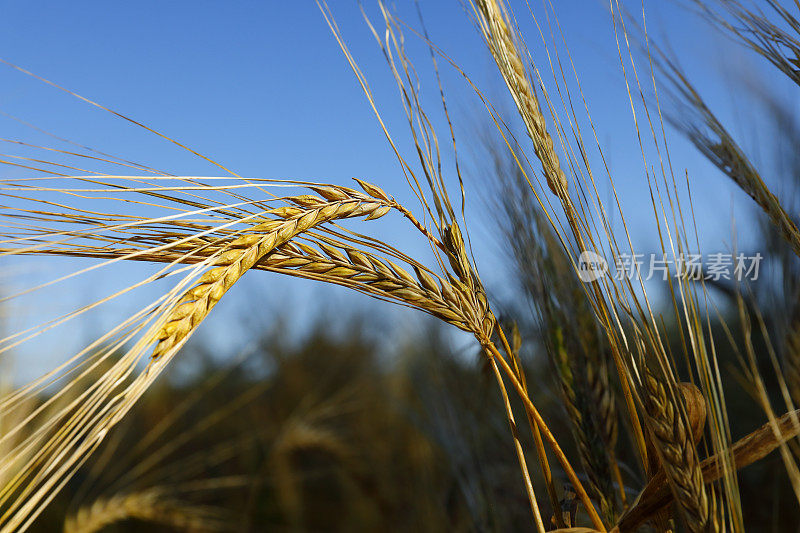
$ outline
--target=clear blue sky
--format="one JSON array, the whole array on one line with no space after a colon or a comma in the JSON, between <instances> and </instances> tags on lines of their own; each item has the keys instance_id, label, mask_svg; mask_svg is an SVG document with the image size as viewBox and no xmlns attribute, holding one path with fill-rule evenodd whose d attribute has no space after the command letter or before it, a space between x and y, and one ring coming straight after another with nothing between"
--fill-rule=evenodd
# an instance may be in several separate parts
<instances>
[{"instance_id":1,"label":"clear blue sky","mask_svg":"<svg viewBox=\"0 0 800 533\"><path fill-rule=\"evenodd\" d=\"M399 198L408 198L402 175L353 76L314 2L220 2L198 1L150 2L27 2L0 0L0 56L176 138L246 176L303 179L343 183L355 176L377 183ZM647 243L654 235L646 183L605 2L590 0L560 0L557 10L618 188L625 191L624 206L637 241ZM219 170L144 132L0 64L0 109L62 136L178 174L219 175ZM731 113L737 99L718 80L742 67L740 52L671 2L646 1L651 38L667 37L690 74L724 118L740 119ZM455 60L501 108L511 109L495 68L458 0L419 0L432 39ZM741 221L750 205L675 134L669 144L678 176L688 169L705 247L722 252L731 242L731 201ZM406 133L393 81L354 1L332 2L334 14L351 49L372 84L383 112L401 139ZM332 307L365 301L361 297L269 275L246 281L259 299L214 313L269 313L278 308L307 309L309 296L322 294ZM460 76L444 66L444 80L461 145L468 152L467 136L486 119ZM116 281L103 278L87 286L69 285L54 293L53 307L66 309L102 296ZM468 189L474 236L488 234L480 184L473 175ZM525 2L512 3L537 63L546 66ZM490 258L499 252L496 243L475 250L485 277L502 292L500 268ZM430 96L435 96L426 49L409 33L409 44ZM0 136L38 142L46 139L0 116ZM398 0L398 11L413 26L419 26L411 1ZM411 252L425 248L400 236L398 243ZM378 15L372 2L366 1L368 13ZM448 138L442 123L438 123L440 137ZM16 170L3 170L5 176L20 175ZM35 266L47 276L50 266ZM124 313L124 303L109 308ZM542 3L532 2L536 14ZM138 273L147 267L131 266Z\"/></svg>"}]
</instances>

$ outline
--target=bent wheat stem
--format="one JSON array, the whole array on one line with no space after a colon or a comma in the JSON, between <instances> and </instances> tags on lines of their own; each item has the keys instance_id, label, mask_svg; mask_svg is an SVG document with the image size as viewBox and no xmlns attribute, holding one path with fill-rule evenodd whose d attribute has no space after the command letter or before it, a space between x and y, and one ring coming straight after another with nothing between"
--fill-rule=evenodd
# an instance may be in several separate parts
<instances>
[{"instance_id":1,"label":"bent wheat stem","mask_svg":"<svg viewBox=\"0 0 800 533\"><path fill-rule=\"evenodd\" d=\"M494 345L487 339L481 343L493 359L498 360L514 386L526 409L534 419L575 489L589 516L595 528L604 533L606 530L591 500L572 466L542 417L526 393L520 382L516 377L513 371Z\"/></svg>"},{"instance_id":2,"label":"bent wheat stem","mask_svg":"<svg viewBox=\"0 0 800 533\"><path fill-rule=\"evenodd\" d=\"M553 480L552 474L539 428L532 416L526 411L534 440L540 465L547 489L548 494L557 526L562 527L565 525L559 511L559 500ZM512 355L515 351L511 347L501 326L498 324L497 331L504 349L509 357L513 360ZM527 387L521 367L519 373L521 383L527 394ZM494 361L491 362L496 365Z\"/></svg>"},{"instance_id":3,"label":"bent wheat stem","mask_svg":"<svg viewBox=\"0 0 800 533\"><path fill-rule=\"evenodd\" d=\"M535 495L534 489L530 477L522 447L520 441L516 424L506 388L496 362L492 356L487 353L491 362L492 368L500 389L504 406L514 442L515 448L523 475L525 487L534 517L537 529L541 533L545 533L540 511Z\"/></svg>"}]
</instances>

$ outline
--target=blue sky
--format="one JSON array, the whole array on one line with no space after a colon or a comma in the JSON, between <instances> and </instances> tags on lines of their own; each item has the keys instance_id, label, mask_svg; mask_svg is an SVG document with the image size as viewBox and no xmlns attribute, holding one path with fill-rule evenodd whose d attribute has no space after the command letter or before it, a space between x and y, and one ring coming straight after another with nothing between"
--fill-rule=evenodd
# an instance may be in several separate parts
<instances>
[{"instance_id":1,"label":"blue sky","mask_svg":"<svg viewBox=\"0 0 800 533\"><path fill-rule=\"evenodd\" d=\"M345 183L355 176L375 182L400 199L410 199L399 168L354 77L314 2L87 2L0 1L0 56L175 138L246 176L301 179ZM625 191L623 202L635 239L646 246L654 237L647 185L622 77L610 19L603 2L590 0L557 1L559 18L618 188ZM179 174L218 175L221 171L151 135L0 64L0 109L69 139ZM737 98L721 81L740 72L752 61L754 73L760 66L671 2L647 1L648 25L652 39L668 38L686 69L723 118L732 120L734 133L744 121L735 113ZM671 135L669 147L678 177L688 170L705 248L718 252L731 244L731 215L744 219L751 206L678 135ZM511 108L496 69L458 0L419 1L433 41L449 54L502 110ZM258 303L241 298L217 314L257 316L288 310L296 314L313 306L311 298L323 294L326 307L363 306L364 299L344 292L270 275L246 280ZM331 2L333 11L347 42L373 86L381 110L400 139L406 134L394 83L354 1ZM451 69L443 66L443 77L461 148L469 154L469 135L487 119L463 79ZM119 281L103 277L87 285L66 285L54 294L51 305L62 310L101 296ZM479 177L467 172L472 236L492 237ZM484 276L502 293L502 267L491 258L503 253L500 244L488 237L476 254ZM437 104L427 51L411 33L407 43L424 81L424 93L433 109ZM545 68L546 61L525 3L512 3L536 61ZM1 136L39 142L47 139L0 116ZM387 231L411 254L425 246L385 225L376 231ZM48 260L28 271L44 277L72 264ZM397 11L413 26L419 26L412 2L397 1ZM97 323L129 308L122 302ZM448 137L441 121L436 124L443 141ZM755 133L743 128L743 145ZM531 2L544 27L539 2ZM365 2L369 14L378 16L372 2ZM146 272L147 266L133 265L131 272ZM747 246L748 232L739 227L740 236Z\"/></svg>"}]
</instances>

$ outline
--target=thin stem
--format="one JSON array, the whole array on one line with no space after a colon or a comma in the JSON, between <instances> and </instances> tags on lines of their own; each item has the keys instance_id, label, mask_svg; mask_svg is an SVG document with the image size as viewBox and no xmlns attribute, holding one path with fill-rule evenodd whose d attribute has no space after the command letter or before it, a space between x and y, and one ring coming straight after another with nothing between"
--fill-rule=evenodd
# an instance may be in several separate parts
<instances>
[{"instance_id":1,"label":"thin stem","mask_svg":"<svg viewBox=\"0 0 800 533\"><path fill-rule=\"evenodd\" d=\"M401 204L393 200L391 205L406 218L435 246L444 252L448 252L439 239L435 236L407 209Z\"/></svg>"},{"instance_id":2,"label":"thin stem","mask_svg":"<svg viewBox=\"0 0 800 533\"><path fill-rule=\"evenodd\" d=\"M516 451L522 472L526 490L537 527L538 533L545 533L545 530L529 473L517 429L511 406L505 386L500 372L492 354L487 351L486 354L490 361L502 395L505 408L514 441Z\"/></svg>"},{"instance_id":3,"label":"thin stem","mask_svg":"<svg viewBox=\"0 0 800 533\"><path fill-rule=\"evenodd\" d=\"M649 478L652 474L650 470L644 433L636 408L633 395L628 378L625 365L616 347L613 342L611 352L617 370L622 390L634 435L634 439L640 455L644 471ZM561 200L562 206L567 217L569 225L575 238L581 253L590 251L583 239L574 206L570 197L566 194ZM608 323L609 318L606 300L597 283L591 283L598 306L596 312L602 323ZM600 307L602 309L604 316L599 316Z\"/></svg>"},{"instance_id":4,"label":"thin stem","mask_svg":"<svg viewBox=\"0 0 800 533\"><path fill-rule=\"evenodd\" d=\"M613 460L611 462L612 473L617 483L622 505L623 511L627 506L627 498L621 473L619 466L616 460L616 457L612 457Z\"/></svg>"},{"instance_id":5,"label":"thin stem","mask_svg":"<svg viewBox=\"0 0 800 533\"><path fill-rule=\"evenodd\" d=\"M482 344L498 360L514 386L528 411L533 417L556 457L576 491L590 517L594 527L602 533L607 532L589 496L560 446L538 411L535 407L511 368L491 341L487 339Z\"/></svg>"},{"instance_id":6,"label":"thin stem","mask_svg":"<svg viewBox=\"0 0 800 533\"><path fill-rule=\"evenodd\" d=\"M559 510L560 505L553 479L552 474L540 430L532 417L526 410L526 413L533 436L541 468L545 481L553 512L557 527L562 528L567 527ZM510 359L514 362L513 351L502 328L498 323L497 330L504 348ZM520 368L516 368L522 385L527 395L527 385Z\"/></svg>"}]
</instances>

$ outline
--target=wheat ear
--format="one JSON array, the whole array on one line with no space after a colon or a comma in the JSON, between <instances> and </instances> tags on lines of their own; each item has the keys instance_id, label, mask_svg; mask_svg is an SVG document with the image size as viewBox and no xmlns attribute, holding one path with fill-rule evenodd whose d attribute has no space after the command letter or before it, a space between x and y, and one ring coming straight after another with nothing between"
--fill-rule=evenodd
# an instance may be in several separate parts
<instances>
[{"instance_id":1,"label":"wheat ear","mask_svg":"<svg viewBox=\"0 0 800 533\"><path fill-rule=\"evenodd\" d=\"M320 224L334 220L364 215L368 218L379 218L392 208L377 200L372 201L350 196L341 189L317 188L318 192L326 196L327 202L317 197L306 195L292 198L302 207L287 206L270 211L271 215L280 216L284 220L271 220L255 226L252 233L237 238L228 245L227 249L214 260L215 267L205 272L194 287L187 291L176 307L171 310L165 319L164 324L153 339L158 341L151 358L157 358L179 344L195 329L227 291L251 268L262 258L278 246L287 242L296 236Z\"/></svg>"},{"instance_id":2,"label":"wheat ear","mask_svg":"<svg viewBox=\"0 0 800 533\"><path fill-rule=\"evenodd\" d=\"M293 458L294 452L311 451L321 452L335 460L337 465L347 466L353 453L335 432L310 421L298 420L290 420L277 437L270 455L270 462L274 479L276 498L281 509L289 520L292 528L303 530L303 514L302 472L296 472L298 467Z\"/></svg>"},{"instance_id":3,"label":"wheat ear","mask_svg":"<svg viewBox=\"0 0 800 533\"><path fill-rule=\"evenodd\" d=\"M587 244L581 228L581 220L569 194L567 180L559 162L552 138L546 129L546 122L540 108L538 99L528 79L522 58L516 46L514 33L507 23L502 0L472 0L472 4L478 14L480 28L517 107L533 145L535 154L541 163L549 189L556 195L561 203L570 228L581 252L593 250ZM619 349L611 350L619 377L637 448L644 454L645 438L634 401L634 394L626 377L627 369ZM613 316L598 284L591 284L591 290L599 308L597 315Z\"/></svg>"},{"instance_id":4,"label":"wheat ear","mask_svg":"<svg viewBox=\"0 0 800 533\"><path fill-rule=\"evenodd\" d=\"M796 254L800 257L800 232L794 219L785 209L778 198L769 188L759 173L728 131L706 104L699 93L676 64L661 54L661 68L688 106L688 111L696 114L695 122L689 122L682 118L673 120L685 133L689 139L704 156L732 180L759 205Z\"/></svg>"},{"instance_id":5,"label":"wheat ear","mask_svg":"<svg viewBox=\"0 0 800 533\"><path fill-rule=\"evenodd\" d=\"M158 488L145 491L120 495L97 500L90 505L81 508L73 515L67 518L64 524L64 533L92 533L100 531L113 524L128 519L133 519L170 526L183 531L211 531L221 529L210 521L207 509L185 505L169 500Z\"/></svg>"},{"instance_id":6,"label":"wheat ear","mask_svg":"<svg viewBox=\"0 0 800 533\"><path fill-rule=\"evenodd\" d=\"M687 420L687 410L684 404L684 395L676 393L677 386L669 389L664 382L653 374L649 368L645 367L642 399L651 431L652 443L658 455L661 466L678 505L685 517L688 528L694 532L714 531L715 524L706 492L694 442L694 429Z\"/></svg>"},{"instance_id":7,"label":"wheat ear","mask_svg":"<svg viewBox=\"0 0 800 533\"><path fill-rule=\"evenodd\" d=\"M262 270L345 286L380 299L385 299L409 305L432 315L465 331L472 332L471 320L465 310L465 301L455 287L448 281L419 265L412 265L414 276L390 260L378 258L368 252L339 243L314 235L322 252L307 244L296 242L289 242L277 247L252 266L250 270ZM133 248L93 248L71 253L73 257L115 258L128 257L132 260L151 262L196 264L212 259L228 249L230 244L197 238L191 241L155 252L134 254L138 250Z\"/></svg>"},{"instance_id":8,"label":"wheat ear","mask_svg":"<svg viewBox=\"0 0 800 533\"><path fill-rule=\"evenodd\" d=\"M319 243L321 252L310 246L300 243L287 243L264 258L256 267L282 273L322 280L355 288L376 296L398 300L428 313L465 331L470 331L463 302L456 291L449 283L438 276L419 267L414 266L415 276L391 261L379 259L364 251L346 247L342 250L325 243Z\"/></svg>"},{"instance_id":9,"label":"wheat ear","mask_svg":"<svg viewBox=\"0 0 800 533\"><path fill-rule=\"evenodd\" d=\"M476 0L481 15L481 29L492 54L513 98L526 127L527 132L532 141L535 154L542 163L548 186L555 195L560 198L566 197L568 188L567 181L554 148L553 140L547 130L544 116L541 111L537 97L530 83L522 60L518 53L511 30L506 22L502 9L494 0Z\"/></svg>"},{"instance_id":10,"label":"wheat ear","mask_svg":"<svg viewBox=\"0 0 800 533\"><path fill-rule=\"evenodd\" d=\"M797 436L800 431L800 427L795 422L800 414L800 409L785 414L774 422L767 422L763 426L737 441L731 448L706 459L700 465L704 483L709 484L719 479L725 470L724 464L731 458L723 458L723 455L731 455L737 471L764 458L785 442ZM634 532L652 516L668 506L674 496L667 486L664 472L658 472L641 492L636 501L622 516L615 529L622 533Z\"/></svg>"},{"instance_id":11,"label":"wheat ear","mask_svg":"<svg viewBox=\"0 0 800 533\"><path fill-rule=\"evenodd\" d=\"M591 404L597 419L596 424L604 444L603 452L607 454L613 478L618 483L618 492L623 509L627 504L627 499L622 474L617 460L616 447L619 428L615 391L611 386L608 362L609 354L599 347L595 354L591 354L586 366L586 382L589 395L592 399ZM613 501L614 497L609 493L609 498Z\"/></svg>"}]
</instances>

